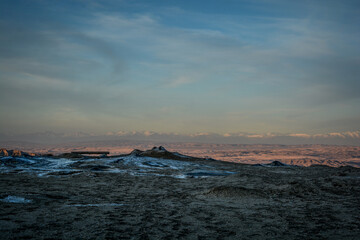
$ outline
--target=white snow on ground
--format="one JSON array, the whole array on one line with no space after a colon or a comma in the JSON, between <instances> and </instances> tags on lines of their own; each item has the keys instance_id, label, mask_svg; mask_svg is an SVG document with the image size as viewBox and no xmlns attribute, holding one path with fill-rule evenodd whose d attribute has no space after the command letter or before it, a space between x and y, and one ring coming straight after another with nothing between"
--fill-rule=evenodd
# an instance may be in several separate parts
<instances>
[{"instance_id":1,"label":"white snow on ground","mask_svg":"<svg viewBox=\"0 0 360 240\"><path fill-rule=\"evenodd\" d=\"M133 165L143 168L167 168L172 169L179 170L187 168L202 167L208 168L208 166L196 164L196 163L167 159L161 159L149 157L139 157L133 156L128 156L123 158L123 163L126 165Z\"/></svg>"},{"instance_id":2,"label":"white snow on ground","mask_svg":"<svg viewBox=\"0 0 360 240\"><path fill-rule=\"evenodd\" d=\"M73 171L75 170L69 167L70 164L74 163L74 160L62 158L60 159L41 157L34 157L30 158L20 157L4 157L0 159L0 172L11 172L15 170L23 172L35 172L39 174L39 176L45 175L50 172L69 171Z\"/></svg>"},{"instance_id":3,"label":"white snow on ground","mask_svg":"<svg viewBox=\"0 0 360 240\"><path fill-rule=\"evenodd\" d=\"M63 158L58 159L50 158L46 158L46 160L50 162L49 167L49 168L58 169L67 169L70 164L74 163L74 160Z\"/></svg>"},{"instance_id":4,"label":"white snow on ground","mask_svg":"<svg viewBox=\"0 0 360 240\"><path fill-rule=\"evenodd\" d=\"M29 203L33 201L20 197L16 196L12 196L10 195L5 198L3 199L0 199L0 201L4 202L13 203Z\"/></svg>"},{"instance_id":5,"label":"white snow on ground","mask_svg":"<svg viewBox=\"0 0 360 240\"><path fill-rule=\"evenodd\" d=\"M40 177L46 177L54 175L62 176L72 174L76 174L87 171L97 172L97 171L122 174L126 173L137 176L144 176L148 175L159 176L170 176L176 178L201 177L222 176L232 174L231 172L219 171L205 164L201 164L188 161L183 161L167 159L163 159L148 157L143 157L132 155L116 158L103 158L97 159L93 158L85 159L76 159L37 157L26 158L10 157L12 158L6 157L0 158L0 172L34 172ZM168 175L155 172L159 170L169 170Z\"/></svg>"},{"instance_id":6,"label":"white snow on ground","mask_svg":"<svg viewBox=\"0 0 360 240\"><path fill-rule=\"evenodd\" d=\"M180 174L178 175L173 175L174 178L182 179L186 179L188 176L184 174Z\"/></svg>"},{"instance_id":7,"label":"white snow on ground","mask_svg":"<svg viewBox=\"0 0 360 240\"><path fill-rule=\"evenodd\" d=\"M116 206L123 206L126 204L112 203L102 203L100 204L79 204L65 205L68 207L101 207Z\"/></svg>"}]
</instances>

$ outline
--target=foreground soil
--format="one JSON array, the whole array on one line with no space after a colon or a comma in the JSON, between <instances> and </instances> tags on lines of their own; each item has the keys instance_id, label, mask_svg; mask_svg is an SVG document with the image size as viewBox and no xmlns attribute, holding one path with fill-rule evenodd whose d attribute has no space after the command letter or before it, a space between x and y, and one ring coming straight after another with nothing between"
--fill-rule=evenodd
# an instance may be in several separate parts
<instances>
[{"instance_id":1,"label":"foreground soil","mask_svg":"<svg viewBox=\"0 0 360 240\"><path fill-rule=\"evenodd\" d=\"M239 173L227 176L215 176L203 178L187 178L181 179L168 176L157 176L153 175L135 176L125 173L113 173L98 171L88 171L42 177L32 173L9 172L0 174L0 198L4 199L9 196L16 196L32 201L21 203L0 201L0 239L7 239L360 239L360 169L349 167L332 168L324 166L303 167L287 166L257 166L209 161L208 164L220 169Z\"/></svg>"}]
</instances>

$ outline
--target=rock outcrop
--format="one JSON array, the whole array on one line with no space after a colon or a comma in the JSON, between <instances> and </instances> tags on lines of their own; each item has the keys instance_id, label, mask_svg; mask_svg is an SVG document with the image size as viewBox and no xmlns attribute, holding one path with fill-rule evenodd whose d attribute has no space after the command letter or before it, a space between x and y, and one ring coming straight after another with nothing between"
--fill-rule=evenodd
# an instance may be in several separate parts
<instances>
[{"instance_id":1,"label":"rock outcrop","mask_svg":"<svg viewBox=\"0 0 360 240\"><path fill-rule=\"evenodd\" d=\"M0 157L9 157L7 156L16 157L21 157L23 156L28 157L32 157L37 155L35 153L31 153L25 152L18 150L8 150L3 148L1 149L0 150Z\"/></svg>"},{"instance_id":2,"label":"rock outcrop","mask_svg":"<svg viewBox=\"0 0 360 240\"><path fill-rule=\"evenodd\" d=\"M153 149L143 151L136 149L131 152L130 155L138 156L143 157L148 157L159 158L177 160L190 161L199 160L203 160L205 159L193 157L185 155L180 154L176 152L172 152L168 151L162 146L156 147L156 146L152 148Z\"/></svg>"}]
</instances>

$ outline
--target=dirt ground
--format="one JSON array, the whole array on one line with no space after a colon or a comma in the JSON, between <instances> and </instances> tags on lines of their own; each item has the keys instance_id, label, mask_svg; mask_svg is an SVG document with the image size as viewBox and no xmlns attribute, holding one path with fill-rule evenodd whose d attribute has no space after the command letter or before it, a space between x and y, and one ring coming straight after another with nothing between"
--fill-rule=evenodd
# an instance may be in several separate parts
<instances>
[{"instance_id":1,"label":"dirt ground","mask_svg":"<svg viewBox=\"0 0 360 240\"><path fill-rule=\"evenodd\" d=\"M16 196L30 201L17 203L0 201L0 239L7 239L335 239L359 239L360 233L360 169L349 167L332 168L324 166L302 167L287 166L275 167L256 166L208 161L218 169L239 172L228 176L215 176L200 178L176 178L169 176L134 176L126 173L113 173L89 170L80 172L62 173L41 177L33 173L24 173L12 172L0 174L0 197L3 201L9 196Z\"/></svg>"}]
</instances>

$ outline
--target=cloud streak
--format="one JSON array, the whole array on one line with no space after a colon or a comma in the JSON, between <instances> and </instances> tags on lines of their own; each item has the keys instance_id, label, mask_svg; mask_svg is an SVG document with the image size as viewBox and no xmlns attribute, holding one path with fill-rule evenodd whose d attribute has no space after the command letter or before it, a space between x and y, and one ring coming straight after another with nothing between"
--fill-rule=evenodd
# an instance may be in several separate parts
<instances>
[{"instance_id":1,"label":"cloud streak","mask_svg":"<svg viewBox=\"0 0 360 240\"><path fill-rule=\"evenodd\" d=\"M242 133L230 133L222 134L208 133L204 132L193 134L165 133L159 133L151 131L120 131L116 132L109 132L103 135L81 132L65 133L43 132L18 135L2 135L2 140L21 141L32 141L48 143L59 143L73 141L77 142L88 141L137 141L172 142L188 142L211 143L240 144L282 144L286 145L301 144L320 144L343 145L349 145L360 146L360 131L346 132L336 132L321 134L303 134L305 133L288 134L270 133L264 134Z\"/></svg>"}]
</instances>

